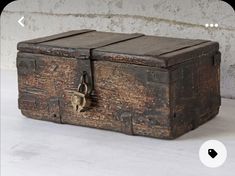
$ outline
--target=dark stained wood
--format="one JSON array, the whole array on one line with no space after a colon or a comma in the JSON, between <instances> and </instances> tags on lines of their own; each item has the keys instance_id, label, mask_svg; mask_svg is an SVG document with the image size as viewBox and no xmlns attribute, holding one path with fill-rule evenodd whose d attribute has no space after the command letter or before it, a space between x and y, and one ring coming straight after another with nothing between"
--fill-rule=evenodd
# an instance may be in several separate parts
<instances>
[{"instance_id":1,"label":"dark stained wood","mask_svg":"<svg viewBox=\"0 0 235 176\"><path fill-rule=\"evenodd\" d=\"M146 36L139 34L120 34L89 31L79 33L69 33L55 37L49 37L50 41L45 41L41 43L35 43L21 42L18 46L19 51L17 57L19 100L19 107L24 115L31 118L69 124L85 126L121 132L128 134L147 136L168 139L175 138L195 128L211 119L218 113L220 105L220 60L221 56L218 50L218 43L208 41ZM73 93L77 88L80 82L80 78L84 70L91 76L93 81L91 98L92 102L90 107L81 112L74 111L71 100Z\"/></svg>"},{"instance_id":2,"label":"dark stained wood","mask_svg":"<svg viewBox=\"0 0 235 176\"><path fill-rule=\"evenodd\" d=\"M164 55L170 53L178 51L182 52L185 52L181 50L185 50L194 46L195 49L201 47L201 45L210 42L203 40L195 40L175 38L162 37L152 36L142 36L128 41L114 44L103 47L98 48L93 51L93 55L96 59L104 59L113 61L117 62L121 62L130 63L130 59L133 64L139 64L144 65L155 66L168 67L177 63L168 62L168 57L164 57ZM182 62L187 58L177 57L177 61L178 63ZM104 57L95 57L96 55L103 55Z\"/></svg>"},{"instance_id":3,"label":"dark stained wood","mask_svg":"<svg viewBox=\"0 0 235 176\"><path fill-rule=\"evenodd\" d=\"M195 45L197 45L208 41L200 40L193 40L187 39L173 38L154 36L143 36L124 42L126 43L119 43L103 47L97 49L95 50L101 51L117 53L124 53L132 55L151 56L157 56L170 52Z\"/></svg>"},{"instance_id":4,"label":"dark stained wood","mask_svg":"<svg viewBox=\"0 0 235 176\"><path fill-rule=\"evenodd\" d=\"M90 30L83 30L79 31L74 31L51 36L33 40L18 43L17 47L19 51L26 52L42 54L46 54L56 56L74 57L85 56L89 57L90 53L90 49L96 48L109 45L115 43L132 39L143 36L143 34L136 34L138 33L132 34L111 33L105 32L98 32Z\"/></svg>"},{"instance_id":5,"label":"dark stained wood","mask_svg":"<svg viewBox=\"0 0 235 176\"><path fill-rule=\"evenodd\" d=\"M220 92L219 88L220 86L219 81L220 77L219 75L220 69L220 65L213 65L213 59L212 59L215 54L213 50L211 50L205 55L201 55L193 59L178 65L173 68L172 73L174 75L175 81L171 83L171 103L171 116L173 129L173 132L176 137L183 134L188 131L194 129L200 125L206 122L212 118L218 113L221 102Z\"/></svg>"},{"instance_id":6,"label":"dark stained wood","mask_svg":"<svg viewBox=\"0 0 235 176\"><path fill-rule=\"evenodd\" d=\"M85 29L81 30L75 30L61 33L49 36L39 38L31 40L25 41L23 42L25 43L29 43L36 44L44 42L47 42L60 39L68 37L71 37L77 35L86 33L96 31L94 30ZM21 45L21 41L20 43L17 45Z\"/></svg>"}]
</instances>

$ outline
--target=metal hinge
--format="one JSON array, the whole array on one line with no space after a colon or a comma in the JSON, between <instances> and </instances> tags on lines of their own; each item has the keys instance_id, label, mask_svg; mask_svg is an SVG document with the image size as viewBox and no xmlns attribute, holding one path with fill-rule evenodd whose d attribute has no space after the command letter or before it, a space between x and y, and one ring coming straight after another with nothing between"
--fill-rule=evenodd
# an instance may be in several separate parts
<instances>
[{"instance_id":1,"label":"metal hinge","mask_svg":"<svg viewBox=\"0 0 235 176\"><path fill-rule=\"evenodd\" d=\"M92 67L93 67L90 57L86 55L81 55L77 57L76 56L77 62L77 85L77 89L73 91L71 98L71 104L73 107L74 113L78 113L83 112L89 109L90 109L91 105L95 105L92 103L93 97L95 94L94 90L93 73Z\"/></svg>"},{"instance_id":2,"label":"metal hinge","mask_svg":"<svg viewBox=\"0 0 235 176\"><path fill-rule=\"evenodd\" d=\"M78 77L77 75L78 81L80 81L80 79L85 72L86 75L86 80L85 80L88 87L88 92L89 94L93 93L94 89L94 80L93 71L93 67L92 63L91 58L86 55L81 55L77 57L78 61L77 60L78 64ZM80 82L78 82L79 85Z\"/></svg>"}]
</instances>

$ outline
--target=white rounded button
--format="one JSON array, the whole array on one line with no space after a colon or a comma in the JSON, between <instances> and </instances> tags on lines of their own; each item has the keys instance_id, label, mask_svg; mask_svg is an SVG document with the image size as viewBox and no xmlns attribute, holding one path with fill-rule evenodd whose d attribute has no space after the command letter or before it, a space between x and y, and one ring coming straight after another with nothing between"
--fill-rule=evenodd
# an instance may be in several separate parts
<instances>
[{"instance_id":1,"label":"white rounded button","mask_svg":"<svg viewBox=\"0 0 235 176\"><path fill-rule=\"evenodd\" d=\"M220 166L226 161L227 155L227 151L225 145L221 142L217 140L209 140L205 142L201 145L199 152L199 157L201 162L206 166L211 168L215 168Z\"/></svg>"}]
</instances>

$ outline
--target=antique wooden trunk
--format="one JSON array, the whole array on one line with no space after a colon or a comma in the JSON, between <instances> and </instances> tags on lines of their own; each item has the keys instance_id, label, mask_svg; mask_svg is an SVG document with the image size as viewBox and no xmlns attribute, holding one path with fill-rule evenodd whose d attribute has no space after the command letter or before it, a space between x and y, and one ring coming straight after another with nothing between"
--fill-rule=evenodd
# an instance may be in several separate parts
<instances>
[{"instance_id":1,"label":"antique wooden trunk","mask_svg":"<svg viewBox=\"0 0 235 176\"><path fill-rule=\"evenodd\" d=\"M218 113L221 102L220 91L220 64L221 56L218 43L210 41L148 36L141 34L128 34L101 32L90 30L77 30L18 43L17 66L18 71L19 107L23 115L31 118L50 121L65 124L71 124L111 130L129 134L173 139L195 128L211 119Z\"/></svg>"}]
</instances>

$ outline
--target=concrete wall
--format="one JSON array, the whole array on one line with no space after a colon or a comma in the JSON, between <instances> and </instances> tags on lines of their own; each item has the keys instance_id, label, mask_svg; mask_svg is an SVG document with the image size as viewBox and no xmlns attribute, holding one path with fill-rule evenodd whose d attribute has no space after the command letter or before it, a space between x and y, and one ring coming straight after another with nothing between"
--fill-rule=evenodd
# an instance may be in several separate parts
<instances>
[{"instance_id":1,"label":"concrete wall","mask_svg":"<svg viewBox=\"0 0 235 176\"><path fill-rule=\"evenodd\" d=\"M235 98L235 14L233 10L229 5L222 1L216 0L124 0L33 0L18 0L8 5L4 10L1 16L1 68L15 69L16 47L17 42L28 39L57 33L73 29L90 28L104 31L127 32L135 32L147 34L184 38L207 39L220 42L220 51L222 52L221 89L223 97L231 98ZM25 27L21 27L16 21L22 16L26 17L24 19ZM218 23L218 28L206 28L205 23Z\"/></svg>"}]
</instances>

